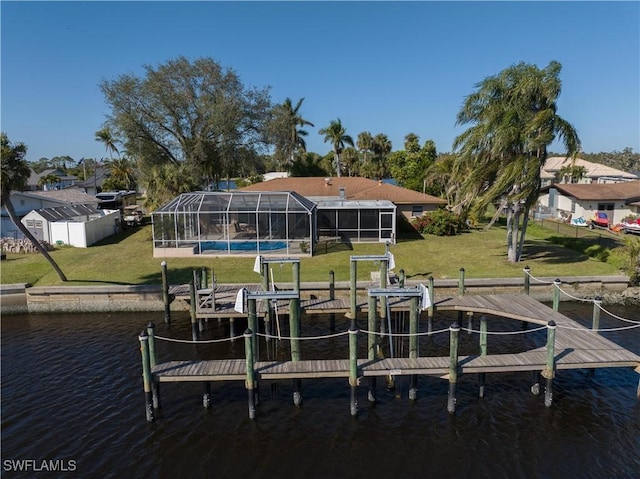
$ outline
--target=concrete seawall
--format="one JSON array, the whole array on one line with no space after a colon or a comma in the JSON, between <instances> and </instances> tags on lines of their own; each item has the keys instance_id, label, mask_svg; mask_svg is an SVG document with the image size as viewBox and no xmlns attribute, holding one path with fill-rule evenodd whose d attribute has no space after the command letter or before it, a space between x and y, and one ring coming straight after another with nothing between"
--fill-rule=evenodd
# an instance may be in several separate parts
<instances>
[{"instance_id":1,"label":"concrete seawall","mask_svg":"<svg viewBox=\"0 0 640 479\"><path fill-rule=\"evenodd\" d=\"M164 311L164 307L160 285L118 285L30 287L24 284L0 285L0 311L1 315L27 313L32 314L47 313ZM572 296L576 298L592 298L599 294L605 303L621 302L627 298L631 301L638 301L640 297L638 289L627 288L629 278L625 276L580 277L574 276L563 276L558 278L562 281L561 290L567 293L560 296L561 300L572 300ZM485 294L522 293L524 289L524 278L485 278L480 279L465 279L465 294ZM553 278L538 278L530 280L530 295L541 301L551 301L553 297ZM304 299L312 296L329 298L328 282L301 283L301 295ZM434 282L436 296L458 296L458 279L434 280ZM335 296L347 298L349 294L349 281L335 283ZM379 286L370 281L359 281L358 286L359 294L363 295L365 289ZM181 311L188 309L184 301L174 301L170 310ZM406 280L405 287L412 287L421 284L428 284L426 280ZM292 289L292 284L278 284L279 289ZM238 284L231 286L243 287Z\"/></svg>"}]
</instances>

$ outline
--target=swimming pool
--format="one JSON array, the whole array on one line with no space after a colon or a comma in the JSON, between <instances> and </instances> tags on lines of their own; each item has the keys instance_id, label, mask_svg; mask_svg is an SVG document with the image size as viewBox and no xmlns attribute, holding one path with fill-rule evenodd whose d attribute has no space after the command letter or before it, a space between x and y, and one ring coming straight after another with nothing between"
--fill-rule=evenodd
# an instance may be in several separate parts
<instances>
[{"instance_id":1,"label":"swimming pool","mask_svg":"<svg viewBox=\"0 0 640 479\"><path fill-rule=\"evenodd\" d=\"M283 241L264 241L248 240L246 241L233 241L229 242L223 241L209 241L201 243L201 251L215 250L220 251L230 250L235 251L269 251L282 249L286 249L287 243Z\"/></svg>"}]
</instances>

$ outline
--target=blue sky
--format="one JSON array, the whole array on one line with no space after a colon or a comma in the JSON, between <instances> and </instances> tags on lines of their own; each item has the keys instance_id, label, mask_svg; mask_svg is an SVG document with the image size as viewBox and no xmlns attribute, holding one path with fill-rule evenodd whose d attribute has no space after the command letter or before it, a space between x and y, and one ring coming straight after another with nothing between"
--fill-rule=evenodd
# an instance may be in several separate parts
<instances>
[{"instance_id":1,"label":"blue sky","mask_svg":"<svg viewBox=\"0 0 640 479\"><path fill-rule=\"evenodd\" d=\"M386 133L395 149L402 149L405 134L415 132L423 142L432 138L439 152L450 151L453 139L465 129L454 123L465 96L473 92L477 82L521 61L544 67L553 59L562 63L563 90L558 103L558 113L577 128L585 152L621 150L628 146L640 152L640 2L138 2L25 2L1 1L1 128L13 142L24 142L28 147L27 160L66 155L76 158L109 156L94 137L109 111L98 85L102 79L112 80L125 73L142 74L143 65L156 65L181 55L191 59L207 56L236 71L246 86L270 87L273 102L305 97L301 115L314 123L307 140L308 150L324 154L331 148L317 131L338 117L354 140L360 132Z\"/></svg>"}]
</instances>

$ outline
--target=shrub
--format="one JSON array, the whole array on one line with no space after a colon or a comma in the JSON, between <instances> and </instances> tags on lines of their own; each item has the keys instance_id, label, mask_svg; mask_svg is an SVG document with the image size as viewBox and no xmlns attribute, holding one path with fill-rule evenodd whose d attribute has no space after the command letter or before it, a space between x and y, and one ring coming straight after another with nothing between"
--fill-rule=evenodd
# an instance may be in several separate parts
<instances>
[{"instance_id":1,"label":"shrub","mask_svg":"<svg viewBox=\"0 0 640 479\"><path fill-rule=\"evenodd\" d=\"M442 208L434 211L425 213L422 217L414 219L412 224L415 229L422 234L431 234L439 236L452 236L468 230L467 224L456 214Z\"/></svg>"}]
</instances>

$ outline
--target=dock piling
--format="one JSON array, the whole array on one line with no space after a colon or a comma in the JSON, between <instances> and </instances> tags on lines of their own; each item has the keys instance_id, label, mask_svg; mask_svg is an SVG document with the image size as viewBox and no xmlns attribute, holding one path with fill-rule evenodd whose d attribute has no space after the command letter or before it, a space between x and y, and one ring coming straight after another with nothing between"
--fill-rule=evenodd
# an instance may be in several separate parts
<instances>
[{"instance_id":1,"label":"dock piling","mask_svg":"<svg viewBox=\"0 0 640 479\"><path fill-rule=\"evenodd\" d=\"M459 296L464 296L465 292L465 269L461 267L459 270L458 290Z\"/></svg>"},{"instance_id":2,"label":"dock piling","mask_svg":"<svg viewBox=\"0 0 640 479\"><path fill-rule=\"evenodd\" d=\"M196 312L197 310L196 287L193 278L189 284L190 292L190 317L192 329L192 340L197 342L198 336L198 331L197 316Z\"/></svg>"},{"instance_id":3,"label":"dock piling","mask_svg":"<svg viewBox=\"0 0 640 479\"><path fill-rule=\"evenodd\" d=\"M552 384L555 373L555 331L557 326L553 320L550 320L547 325L547 342L546 346L547 352L546 366L543 375L546 379L545 399L544 402L546 407L551 407L553 396Z\"/></svg>"},{"instance_id":4,"label":"dock piling","mask_svg":"<svg viewBox=\"0 0 640 479\"><path fill-rule=\"evenodd\" d=\"M419 298L413 295L410 299L409 326L409 331L410 335L409 342L409 356L412 360L418 358L418 321L419 315L418 311L419 305ZM409 397L410 400L417 400L417 375L414 374L410 376Z\"/></svg>"},{"instance_id":5,"label":"dock piling","mask_svg":"<svg viewBox=\"0 0 640 479\"><path fill-rule=\"evenodd\" d=\"M375 334L377 319L377 313L376 306L377 300L375 296L369 296L368 303L368 323L367 327L369 332L368 337L368 360L372 361L376 359L376 355L377 343ZM369 402L374 403L376 402L376 377L372 375L369 379L369 385L368 398Z\"/></svg>"},{"instance_id":6,"label":"dock piling","mask_svg":"<svg viewBox=\"0 0 640 479\"><path fill-rule=\"evenodd\" d=\"M560 287L561 283L562 283L560 279L556 278L553 283L554 287L553 292L553 310L557 312L558 312L559 308L560 294Z\"/></svg>"},{"instance_id":7,"label":"dock piling","mask_svg":"<svg viewBox=\"0 0 640 479\"><path fill-rule=\"evenodd\" d=\"M531 270L529 266L525 266L523 270L525 274L524 275L524 294L526 295L530 295L530 272Z\"/></svg>"},{"instance_id":8,"label":"dock piling","mask_svg":"<svg viewBox=\"0 0 640 479\"><path fill-rule=\"evenodd\" d=\"M155 345L155 325L153 322L149 322L147 327L148 339L148 344L149 358L150 368L153 368L157 363L157 355ZM160 409L161 405L160 396L160 383L153 381L151 382L153 405L154 409Z\"/></svg>"},{"instance_id":9,"label":"dock piling","mask_svg":"<svg viewBox=\"0 0 640 479\"><path fill-rule=\"evenodd\" d=\"M256 413L255 395L254 390L256 385L255 382L254 359L253 348L253 338L254 334L251 329L248 328L244 333L245 341L246 371L247 376L246 383L246 388L248 392L248 413L250 419L255 419Z\"/></svg>"},{"instance_id":10,"label":"dock piling","mask_svg":"<svg viewBox=\"0 0 640 479\"><path fill-rule=\"evenodd\" d=\"M154 417L153 396L152 389L152 380L149 351L148 346L148 334L144 329L139 336L143 375L143 386L145 398L145 406L146 418L148 422L153 422L155 418Z\"/></svg>"},{"instance_id":11,"label":"dock piling","mask_svg":"<svg viewBox=\"0 0 640 479\"><path fill-rule=\"evenodd\" d=\"M479 342L480 352L480 356L487 356L487 334L488 328L487 319L485 315L481 315L480 320L480 337ZM484 395L486 378L486 373L479 373L479 397L483 399Z\"/></svg>"},{"instance_id":12,"label":"dock piling","mask_svg":"<svg viewBox=\"0 0 640 479\"><path fill-rule=\"evenodd\" d=\"M352 322L352 324L349 330L349 363L350 367L349 374L350 396L350 411L352 416L357 416L358 412L357 389L358 375L357 366L357 337L358 331Z\"/></svg>"},{"instance_id":13,"label":"dock piling","mask_svg":"<svg viewBox=\"0 0 640 479\"><path fill-rule=\"evenodd\" d=\"M450 414L454 414L456 409L456 389L458 370L458 336L460 329L459 323L453 323L450 327L450 351L449 374L449 383L448 402L447 409Z\"/></svg>"},{"instance_id":14,"label":"dock piling","mask_svg":"<svg viewBox=\"0 0 640 479\"><path fill-rule=\"evenodd\" d=\"M170 324L171 319L170 316L170 300L168 278L167 269L167 265L166 261L162 261L161 264L162 289L164 308L164 319L165 323Z\"/></svg>"},{"instance_id":15,"label":"dock piling","mask_svg":"<svg viewBox=\"0 0 640 479\"><path fill-rule=\"evenodd\" d=\"M592 330L598 331L597 330L599 329L600 311L600 306L602 302L602 297L600 296L596 296L593 301L594 303L593 309L592 324Z\"/></svg>"}]
</instances>

